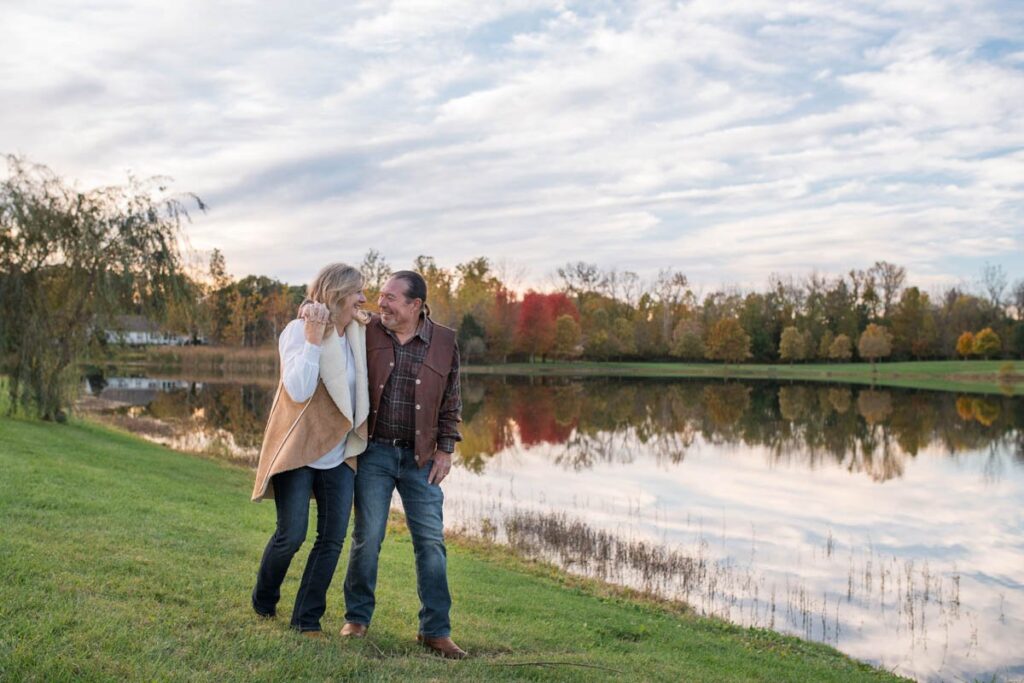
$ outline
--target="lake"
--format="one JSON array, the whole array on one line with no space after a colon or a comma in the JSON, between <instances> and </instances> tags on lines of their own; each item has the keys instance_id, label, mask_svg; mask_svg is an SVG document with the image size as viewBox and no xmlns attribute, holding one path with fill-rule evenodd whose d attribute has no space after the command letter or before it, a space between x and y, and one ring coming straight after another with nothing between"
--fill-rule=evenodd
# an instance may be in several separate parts
<instances>
[{"instance_id":1,"label":"lake","mask_svg":"<svg viewBox=\"0 0 1024 683\"><path fill-rule=\"evenodd\" d=\"M814 384L688 380L581 379L466 376L463 380L464 425L455 469L445 483L447 528L511 545L524 555L554 562L570 571L688 602L697 612L828 643L854 657L920 680L1014 680L1024 675L1024 398ZM254 463L275 388L275 378L232 383L217 378L98 376L88 380L84 391L105 419L171 446Z\"/></svg>"}]
</instances>

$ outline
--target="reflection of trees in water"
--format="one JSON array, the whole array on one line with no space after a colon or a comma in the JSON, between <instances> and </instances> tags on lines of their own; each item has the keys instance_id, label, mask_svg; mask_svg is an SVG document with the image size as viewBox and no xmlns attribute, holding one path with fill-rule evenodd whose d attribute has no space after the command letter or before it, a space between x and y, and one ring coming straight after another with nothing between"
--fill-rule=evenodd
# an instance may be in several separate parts
<instances>
[{"instance_id":1,"label":"reflection of trees in water","mask_svg":"<svg viewBox=\"0 0 1024 683\"><path fill-rule=\"evenodd\" d=\"M838 465L882 482L902 475L907 460L927 447L939 447L949 453L1003 446L1016 451L1018 460L1024 462L1024 438L1020 429L1024 419L1023 401L1004 397L963 397L933 392L788 384L686 381L572 380L561 378L465 378L464 397L466 408L460 452L463 463L478 472L493 454L514 444L516 435L525 448L542 444L561 445L554 457L558 463L580 470L604 462L629 463L644 450L669 463L681 463L698 434L706 443L766 447L773 462L809 467Z\"/></svg>"},{"instance_id":2,"label":"reflection of trees in water","mask_svg":"<svg viewBox=\"0 0 1024 683\"><path fill-rule=\"evenodd\" d=\"M150 416L167 422L190 423L197 429L223 430L232 434L237 445L244 448L260 448L265 426L275 389L266 387L243 384L192 384L190 388L158 393L146 409Z\"/></svg>"},{"instance_id":3,"label":"reflection of trees in water","mask_svg":"<svg viewBox=\"0 0 1024 683\"><path fill-rule=\"evenodd\" d=\"M469 377L464 378L462 440L458 451L461 464L474 471L482 471L493 454L519 444L526 448L550 444L557 464L584 470L600 463L630 463L643 452L667 464L682 463L696 439L723 447L765 447L773 463L810 468L839 466L882 482L902 475L907 461L926 448L939 448L951 454L990 448L993 462L985 471L994 478L1001 476L999 453L1014 453L1014 462L1024 465L1024 399L994 396L957 396L945 393L796 384L610 379L576 380L563 378ZM238 447L250 450L259 448L276 387L231 383L208 383L157 394L146 410L151 417L199 431L230 433Z\"/></svg>"}]
</instances>

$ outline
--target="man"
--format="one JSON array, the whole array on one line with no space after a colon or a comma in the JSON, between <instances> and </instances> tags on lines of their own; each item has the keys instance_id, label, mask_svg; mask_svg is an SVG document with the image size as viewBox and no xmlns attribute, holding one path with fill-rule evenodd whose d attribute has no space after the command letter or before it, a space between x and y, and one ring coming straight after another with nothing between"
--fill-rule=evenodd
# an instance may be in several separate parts
<instances>
[{"instance_id":1,"label":"man","mask_svg":"<svg viewBox=\"0 0 1024 683\"><path fill-rule=\"evenodd\" d=\"M420 601L418 642L446 658L461 659L467 654L452 641L449 615L451 600L448 587L442 513L443 493L439 485L450 471L460 420L459 358L455 332L430 320L425 280L418 274L407 270L395 273L380 292L380 317L375 316L367 327L366 339L370 394L369 441L367 450L360 457L355 486L355 525L345 586L346 622L341 631L342 636L364 637L373 615L379 551L384 538L393 491L398 488L413 543Z\"/></svg>"}]
</instances>

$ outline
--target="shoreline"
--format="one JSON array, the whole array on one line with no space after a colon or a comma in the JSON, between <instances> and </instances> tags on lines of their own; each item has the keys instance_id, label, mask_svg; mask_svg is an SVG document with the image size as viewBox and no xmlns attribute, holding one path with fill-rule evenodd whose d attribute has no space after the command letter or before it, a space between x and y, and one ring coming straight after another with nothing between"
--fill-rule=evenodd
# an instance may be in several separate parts
<instances>
[{"instance_id":1,"label":"shoreline","mask_svg":"<svg viewBox=\"0 0 1024 683\"><path fill-rule=\"evenodd\" d=\"M892 387L968 393L997 394L1015 396L1024 394L1024 361L912 361L878 364L876 373L868 365L855 363L837 364L775 365L745 364L724 366L707 363L609 362L572 362L558 361L547 363L519 363L467 366L463 370L464 374L578 377L660 378L789 381L800 381ZM1014 370L1010 382L1000 381L999 368L1007 363L1012 363Z\"/></svg>"},{"instance_id":2,"label":"shoreline","mask_svg":"<svg viewBox=\"0 0 1024 683\"><path fill-rule=\"evenodd\" d=\"M800 381L877 386L981 394L1024 395L1024 360L942 360L938 361L903 361L878 363L873 370L868 363L748 364L723 365L719 364L645 361L554 361L533 363L463 364L462 371L464 375L497 375L539 377L590 377ZM95 366L109 366L153 369L163 373L189 372L208 379L232 378L241 381L258 378L266 379L268 373L277 373L277 350L273 347L246 349L222 347L149 348L115 353L109 358L91 359L85 363ZM1013 370L1010 374L1000 373L1008 364Z\"/></svg>"}]
</instances>

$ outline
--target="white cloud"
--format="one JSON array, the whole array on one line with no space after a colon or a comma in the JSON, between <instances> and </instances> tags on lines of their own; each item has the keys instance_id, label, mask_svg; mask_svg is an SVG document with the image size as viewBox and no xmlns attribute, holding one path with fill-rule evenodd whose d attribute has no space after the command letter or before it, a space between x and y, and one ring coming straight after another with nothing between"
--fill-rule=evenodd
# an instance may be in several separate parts
<instances>
[{"instance_id":1,"label":"white cloud","mask_svg":"<svg viewBox=\"0 0 1024 683\"><path fill-rule=\"evenodd\" d=\"M354 261L373 246L399 265L424 252L447 266L481 254L528 263L534 283L567 259L583 259L651 274L670 264L712 287L723 281L761 284L771 271L846 270L882 258L908 266L912 281L972 278L981 259L1000 261L1016 277L1024 272L1024 121L1017 115L1023 95L1024 14L1011 3L899 2L666 2L578 3L526 0L499 3L403 1L331 5L311 0L295 6L128 3L5 4L0 10L9 48L0 55L0 98L18 105L0 108L0 151L22 153L86 184L116 181L129 168L140 174L166 174L210 201L213 210L190 228L193 245L223 248L234 273L259 272L297 281L307 278L325 254Z\"/></svg>"}]
</instances>

